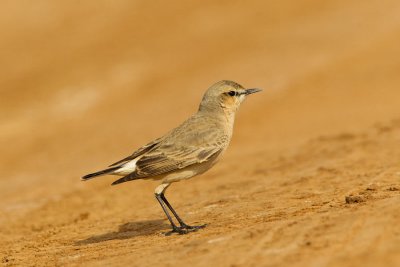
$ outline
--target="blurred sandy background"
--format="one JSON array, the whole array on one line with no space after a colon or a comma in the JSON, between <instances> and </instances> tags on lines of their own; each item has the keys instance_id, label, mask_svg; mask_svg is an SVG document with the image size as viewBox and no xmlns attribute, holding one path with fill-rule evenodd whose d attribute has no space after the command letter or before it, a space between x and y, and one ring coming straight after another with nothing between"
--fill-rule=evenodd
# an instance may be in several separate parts
<instances>
[{"instance_id":1,"label":"blurred sandy background","mask_svg":"<svg viewBox=\"0 0 400 267\"><path fill-rule=\"evenodd\" d=\"M296 264L300 266L398 266L400 262L400 162L400 1L332 1L291 1L1 1L0 6L0 147L0 196L0 256L3 265L54 265L175 266L283 266ZM262 93L250 97L242 107L236 122L233 141L224 159L213 170L198 178L172 186L167 194L188 223L201 222L210 224L205 230L186 236L165 237L161 234L169 227L153 195L155 182L138 181L111 188L112 176L85 183L78 181L82 175L99 169L127 155L140 146L164 133L195 112L203 93L212 83L223 79L231 79L247 87L265 88ZM345 203L345 196L356 203Z\"/></svg>"}]
</instances>

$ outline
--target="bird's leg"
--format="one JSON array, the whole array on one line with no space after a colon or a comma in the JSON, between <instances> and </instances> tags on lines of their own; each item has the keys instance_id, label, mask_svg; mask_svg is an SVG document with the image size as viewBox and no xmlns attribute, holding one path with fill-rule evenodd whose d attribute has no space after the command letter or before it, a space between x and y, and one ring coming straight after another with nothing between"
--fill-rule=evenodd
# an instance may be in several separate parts
<instances>
[{"instance_id":1,"label":"bird's leg","mask_svg":"<svg viewBox=\"0 0 400 267\"><path fill-rule=\"evenodd\" d=\"M157 200L160 204L170 223L172 228L172 231L166 233L166 235L170 235L173 233L184 234L188 233L188 230L181 227L176 226L176 225L170 215L166 206L166 204L164 201L165 197L163 197L165 190L169 187L170 183L163 183L157 187L155 191L155 196ZM174 213L175 216L175 211L173 211ZM169 202L168 205L169 206L170 206Z\"/></svg>"},{"instance_id":2,"label":"bird's leg","mask_svg":"<svg viewBox=\"0 0 400 267\"><path fill-rule=\"evenodd\" d=\"M207 225L195 226L190 226L184 223L183 221L172 207L171 205L165 197L164 194L165 190L169 187L170 183L163 183L156 188L155 192L155 196L157 200L160 204L170 223L173 230L165 234L169 235L173 233L184 234L189 233L187 232L197 231L197 230L205 227ZM180 227L176 226L168 211L169 208L170 210L178 221L180 225Z\"/></svg>"},{"instance_id":3,"label":"bird's leg","mask_svg":"<svg viewBox=\"0 0 400 267\"><path fill-rule=\"evenodd\" d=\"M160 204L170 223L173 230L165 234L168 235L169 235L173 233L185 234L188 232L183 229L180 228L182 227L177 227L173 221L162 199L161 194L154 193L157 200Z\"/></svg>"},{"instance_id":4,"label":"bird's leg","mask_svg":"<svg viewBox=\"0 0 400 267\"><path fill-rule=\"evenodd\" d=\"M160 196L162 200L167 206L173 214L178 221L181 227L179 228L184 229L195 231L202 228L206 227L206 224L197 226L191 226L186 224L179 216L168 201L165 196L162 192Z\"/></svg>"}]
</instances>

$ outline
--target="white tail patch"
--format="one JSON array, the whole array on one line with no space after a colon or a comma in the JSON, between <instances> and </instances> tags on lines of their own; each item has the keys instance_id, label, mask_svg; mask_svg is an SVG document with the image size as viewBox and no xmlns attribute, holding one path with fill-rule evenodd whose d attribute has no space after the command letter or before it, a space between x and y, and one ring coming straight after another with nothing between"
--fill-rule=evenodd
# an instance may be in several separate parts
<instances>
[{"instance_id":1,"label":"white tail patch","mask_svg":"<svg viewBox=\"0 0 400 267\"><path fill-rule=\"evenodd\" d=\"M137 161L142 157L138 157L128 162L123 165L118 169L113 172L113 174L115 174L123 176L127 175L135 171L136 169L136 165Z\"/></svg>"}]
</instances>

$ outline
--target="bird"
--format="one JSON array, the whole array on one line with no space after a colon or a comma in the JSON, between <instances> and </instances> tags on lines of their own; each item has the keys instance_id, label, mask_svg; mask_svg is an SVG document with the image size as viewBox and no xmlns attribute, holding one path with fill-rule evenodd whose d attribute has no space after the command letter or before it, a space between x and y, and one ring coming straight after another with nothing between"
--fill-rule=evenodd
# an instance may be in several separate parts
<instances>
[{"instance_id":1,"label":"bird","mask_svg":"<svg viewBox=\"0 0 400 267\"><path fill-rule=\"evenodd\" d=\"M84 181L103 175L123 176L111 184L115 185L140 179L150 179L162 182L155 188L155 196L173 229L165 235L178 234L185 234L204 228L207 224L191 226L185 223L173 208L165 196L165 191L172 183L187 179L202 174L214 166L226 150L232 137L235 116L240 106L247 96L263 90L256 88L246 89L241 85L231 80L221 80L207 89L201 101L197 112L191 116L179 126L173 129L161 137L143 146L135 151L129 156L112 164L106 169L86 175L80 178ZM171 212L178 223L174 222L170 213Z\"/></svg>"}]
</instances>

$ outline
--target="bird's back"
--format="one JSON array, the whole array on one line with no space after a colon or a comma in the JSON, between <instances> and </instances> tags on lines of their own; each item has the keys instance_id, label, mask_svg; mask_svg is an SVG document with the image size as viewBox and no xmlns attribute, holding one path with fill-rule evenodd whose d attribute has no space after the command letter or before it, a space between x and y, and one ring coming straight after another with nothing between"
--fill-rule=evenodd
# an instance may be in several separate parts
<instances>
[{"instance_id":1,"label":"bird's back","mask_svg":"<svg viewBox=\"0 0 400 267\"><path fill-rule=\"evenodd\" d=\"M172 144L186 146L193 146L204 147L213 146L224 145L224 142L229 142L230 138L232 135L231 127L227 127L223 120L219 118L203 114L200 112L192 116L184 122L178 127L174 129L164 136L164 140L162 140L161 144Z\"/></svg>"}]
</instances>

